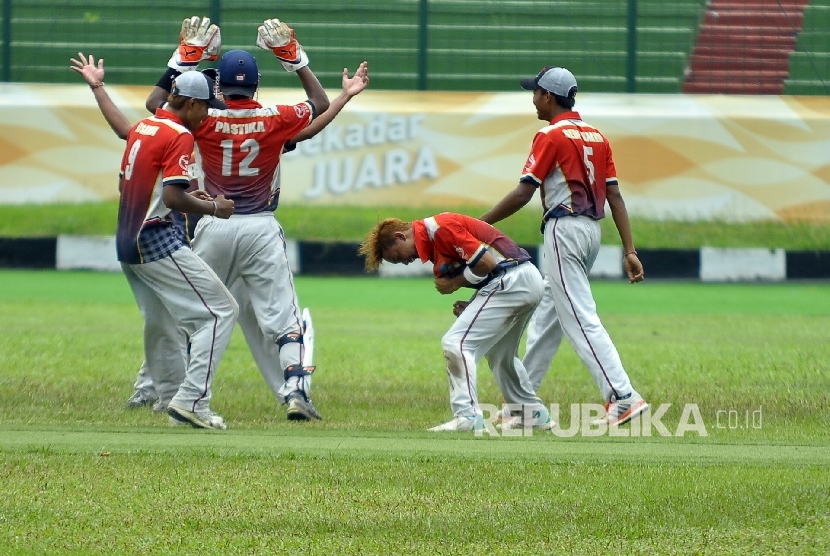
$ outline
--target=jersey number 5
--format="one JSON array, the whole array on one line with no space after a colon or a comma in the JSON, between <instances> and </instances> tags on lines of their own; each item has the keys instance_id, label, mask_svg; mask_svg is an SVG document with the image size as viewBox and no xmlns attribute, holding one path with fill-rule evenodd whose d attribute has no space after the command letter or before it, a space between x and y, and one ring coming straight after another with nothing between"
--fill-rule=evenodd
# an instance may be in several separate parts
<instances>
[{"instance_id":1,"label":"jersey number 5","mask_svg":"<svg viewBox=\"0 0 830 556\"><path fill-rule=\"evenodd\" d=\"M595 169L593 163L590 158L593 154L593 148L588 146L583 146L583 155L585 166L587 170L589 175L590 185L594 186L595 182Z\"/></svg>"},{"instance_id":2,"label":"jersey number 5","mask_svg":"<svg viewBox=\"0 0 830 556\"><path fill-rule=\"evenodd\" d=\"M243 140L239 146L239 151L248 154L240 161L237 176L255 176L259 174L259 168L251 166L259 152L259 146L256 140L250 138ZM233 176L233 164L234 144L233 140L223 140L220 144L223 150L222 176Z\"/></svg>"}]
</instances>

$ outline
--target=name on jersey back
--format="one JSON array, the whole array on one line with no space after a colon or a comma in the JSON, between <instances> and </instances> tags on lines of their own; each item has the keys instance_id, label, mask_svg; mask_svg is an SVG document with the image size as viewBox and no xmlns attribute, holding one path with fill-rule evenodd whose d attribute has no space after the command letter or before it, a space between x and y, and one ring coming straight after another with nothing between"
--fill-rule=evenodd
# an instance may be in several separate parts
<instances>
[{"instance_id":1,"label":"name on jersey back","mask_svg":"<svg viewBox=\"0 0 830 556\"><path fill-rule=\"evenodd\" d=\"M139 122L135 130L136 133L147 136L154 136L158 131L160 127L148 125L142 122Z\"/></svg>"},{"instance_id":2,"label":"name on jersey back","mask_svg":"<svg viewBox=\"0 0 830 556\"><path fill-rule=\"evenodd\" d=\"M215 132L237 135L242 134L247 134L267 131L263 121L257 121L245 123L238 123L230 124L227 122L217 121L215 125Z\"/></svg>"},{"instance_id":3,"label":"name on jersey back","mask_svg":"<svg viewBox=\"0 0 830 556\"><path fill-rule=\"evenodd\" d=\"M596 132L586 131L581 131L577 129L567 128L562 130L562 133L567 137L571 139L581 139L586 142L603 142L603 137L600 133Z\"/></svg>"}]
</instances>

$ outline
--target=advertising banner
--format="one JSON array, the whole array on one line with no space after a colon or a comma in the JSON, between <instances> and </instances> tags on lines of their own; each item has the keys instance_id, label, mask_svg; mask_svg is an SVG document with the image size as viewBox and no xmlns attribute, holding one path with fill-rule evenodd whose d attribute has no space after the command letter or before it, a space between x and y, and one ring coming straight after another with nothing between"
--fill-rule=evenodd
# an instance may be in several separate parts
<instances>
[{"instance_id":1,"label":"advertising banner","mask_svg":"<svg viewBox=\"0 0 830 556\"><path fill-rule=\"evenodd\" d=\"M631 215L662 220L830 220L830 97L578 94L576 109L585 121L597 127L610 139L623 193ZM299 144L296 150L283 156L281 204L422 206L435 208L494 204L517 183L535 133L546 124L537 120L530 93L397 92L368 90L351 100L342 113L319 136ZM84 202L117 198L117 175L124 144L108 129L87 86L5 84L0 87L0 204ZM147 114L143 106L149 87L106 87L110 95L133 123ZM304 99L301 89L262 89L257 99L264 105L293 104Z\"/></svg>"}]
</instances>

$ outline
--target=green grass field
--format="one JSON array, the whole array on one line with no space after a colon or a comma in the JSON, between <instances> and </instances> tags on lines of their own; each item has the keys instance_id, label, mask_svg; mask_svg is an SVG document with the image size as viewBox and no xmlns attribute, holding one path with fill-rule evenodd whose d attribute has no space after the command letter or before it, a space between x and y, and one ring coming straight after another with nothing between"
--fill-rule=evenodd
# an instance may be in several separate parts
<instances>
[{"instance_id":1,"label":"green grass field","mask_svg":"<svg viewBox=\"0 0 830 556\"><path fill-rule=\"evenodd\" d=\"M317 338L314 400L326 420L320 423L290 424L257 371L238 330L216 378L213 407L228 419L228 432L170 428L164 416L123 408L141 359L141 318L121 274L0 271L0 504L0 554L460 554L593 554L613 551L630 554L826 554L830 549L830 428L828 384L830 285L726 285L596 282L594 289L600 313L636 386L654 406L672 404L661 421L674 433L684 404L697 404L708 436L560 437L545 432L516 438L428 433L425 428L450 418L439 338L452 322L451 299L436 294L429 280L297 278L300 302L312 308ZM543 400L563 406L562 427L567 427L569 404L598 402L596 388L572 351L565 346L540 391ZM479 377L481 402L498 403L501 399L483 362ZM761 428L746 427L745 414L762 410ZM735 421L717 416L732 409Z\"/></svg>"},{"instance_id":2,"label":"green grass field","mask_svg":"<svg viewBox=\"0 0 830 556\"><path fill-rule=\"evenodd\" d=\"M787 222L763 221L743 224L720 222L664 222L633 218L632 225L636 246L644 248L748 247L783 248L793 250L825 250L830 244L830 222ZM358 242L381 219L391 216L412 220L432 215L436 209L405 207L360 207L283 205L278 208L277 216L287 235L291 239ZM116 226L117 201L97 203L44 205L0 205L0 237L43 237L64 234L97 235L114 235ZM534 205L499 223L498 227L520 244L529 245L541 243L539 210ZM604 243L619 244L620 240L611 217L601 220ZM490 207L443 207L442 211L457 212L479 217Z\"/></svg>"}]
</instances>

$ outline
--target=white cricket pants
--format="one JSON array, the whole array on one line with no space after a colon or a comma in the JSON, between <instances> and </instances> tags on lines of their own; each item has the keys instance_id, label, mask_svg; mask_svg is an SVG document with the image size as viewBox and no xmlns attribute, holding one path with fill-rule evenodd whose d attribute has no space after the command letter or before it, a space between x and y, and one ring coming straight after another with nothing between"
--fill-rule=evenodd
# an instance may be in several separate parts
<instances>
[{"instance_id":1,"label":"white cricket pants","mask_svg":"<svg viewBox=\"0 0 830 556\"><path fill-rule=\"evenodd\" d=\"M472 417L482 413L478 403L477 388L477 363L482 357L486 357L499 387L506 401L511 404L542 405L532 386L518 354L520 340L529 319L543 295L543 280L538 270L530 262L506 270L501 276L494 279L478 292L442 339L442 347L446 360L450 391L450 403L454 416Z\"/></svg>"},{"instance_id":2,"label":"white cricket pants","mask_svg":"<svg viewBox=\"0 0 830 556\"><path fill-rule=\"evenodd\" d=\"M298 386L310 397L312 375L305 376L300 379L293 379L295 383L287 392L280 393L284 385L283 371L280 366L279 347L265 335L259 325L243 280L238 280L231 286L230 291L239 306L239 313L237 321L242 331L254 360L266 383L277 398L283 401L285 396ZM133 390L142 392L149 399L158 397L145 361L139 370ZM179 346L182 352L180 365L167 365L162 368L176 368L181 367L183 375L187 359L186 352L187 337L178 332L174 322L171 330L166 331L170 335L155 339L159 347L177 334L181 335ZM167 321L173 320L165 308L164 315ZM307 357L303 362L304 366L313 365ZM171 355L176 353L170 345ZM310 350L305 350L307 356Z\"/></svg>"},{"instance_id":3,"label":"white cricket pants","mask_svg":"<svg viewBox=\"0 0 830 556\"><path fill-rule=\"evenodd\" d=\"M527 330L527 339L525 355L522 360L530 379L533 390L537 393L565 336L554 303L553 295L547 270L548 258L543 250L540 254L540 269L544 277L544 293L541 301L530 320Z\"/></svg>"},{"instance_id":4,"label":"white cricket pants","mask_svg":"<svg viewBox=\"0 0 830 556\"><path fill-rule=\"evenodd\" d=\"M280 350L277 344L260 329L259 323L244 281L238 279L229 289L239 305L239 314L238 321L255 362L266 383L278 399L284 403L291 392L297 389L302 389L308 399L310 396L312 375L290 378L288 382L284 381L283 370L280 365ZM304 355L303 366L311 366L312 362L308 356L311 352L304 348Z\"/></svg>"},{"instance_id":5,"label":"white cricket pants","mask_svg":"<svg viewBox=\"0 0 830 556\"><path fill-rule=\"evenodd\" d=\"M275 343L283 336L302 333L302 318L292 274L289 267L283 230L270 211L251 215L233 215L228 219L220 219L208 216L202 218L198 223L193 244L194 251L207 262L225 284L232 287L237 280L243 280L257 324L265 338L258 338L248 319L240 323L251 351L261 370L273 366L273 350L263 342ZM277 351L279 372L292 365L303 365L303 344L289 342ZM269 372L264 378L273 391L275 378ZM299 378L293 377L288 383L296 389L301 387ZM285 395L279 394L281 401L285 401Z\"/></svg>"},{"instance_id":6,"label":"white cricket pants","mask_svg":"<svg viewBox=\"0 0 830 556\"><path fill-rule=\"evenodd\" d=\"M121 263L123 269L145 322L145 334L156 325L152 320L166 311L175 326L190 338L191 348L189 360L184 367L185 348L180 341L181 333L170 336L171 344L177 344L173 352L182 355L182 368L170 368L164 361L175 359L158 351L157 346L145 343L145 360L160 400L196 411L209 410L212 381L219 363L230 339L238 310L235 300L207 264L186 247L182 247L168 257L149 263L132 265Z\"/></svg>"},{"instance_id":7,"label":"white cricket pants","mask_svg":"<svg viewBox=\"0 0 830 556\"><path fill-rule=\"evenodd\" d=\"M561 329L597 384L605 401L631 393L633 389L614 344L598 317L588 278L588 274L595 261L600 247L601 229L599 221L584 216L566 217L549 220L545 226L544 239L546 278L550 291L551 298L540 305L542 312L534 316L532 329L528 336L528 350L531 354L531 362L535 365L533 382L537 385L541 383L540 370L545 357L550 357L544 369L545 373L561 340ZM542 347L537 344L548 342L548 346Z\"/></svg>"}]
</instances>

